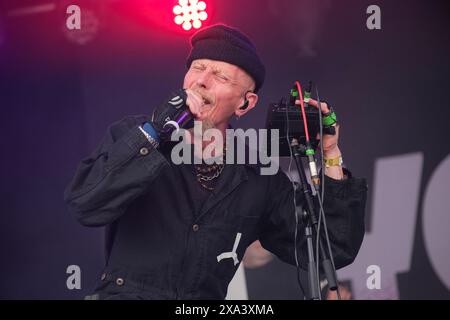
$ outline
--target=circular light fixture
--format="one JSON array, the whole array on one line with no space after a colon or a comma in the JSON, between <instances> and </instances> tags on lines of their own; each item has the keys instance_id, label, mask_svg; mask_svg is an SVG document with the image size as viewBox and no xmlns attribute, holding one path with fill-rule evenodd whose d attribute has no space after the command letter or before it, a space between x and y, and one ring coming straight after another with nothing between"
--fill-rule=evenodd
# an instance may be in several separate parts
<instances>
[{"instance_id":1,"label":"circular light fixture","mask_svg":"<svg viewBox=\"0 0 450 320\"><path fill-rule=\"evenodd\" d=\"M188 31L192 29L199 29L202 25L202 21L205 21L207 19L208 15L206 11L206 4L204 1L192 0L179 0L177 5L173 7L173 12L175 16L174 21L177 25L181 25L184 30Z\"/></svg>"}]
</instances>

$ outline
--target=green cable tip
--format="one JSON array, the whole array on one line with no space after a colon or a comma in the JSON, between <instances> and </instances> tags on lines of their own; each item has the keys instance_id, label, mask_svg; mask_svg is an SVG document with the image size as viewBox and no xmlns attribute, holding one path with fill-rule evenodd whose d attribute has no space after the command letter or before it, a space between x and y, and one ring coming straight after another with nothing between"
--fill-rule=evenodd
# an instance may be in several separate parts
<instances>
[{"instance_id":1,"label":"green cable tip","mask_svg":"<svg viewBox=\"0 0 450 320\"><path fill-rule=\"evenodd\" d=\"M305 91L304 96L304 102L309 102L309 101L311 97L311 93L307 91Z\"/></svg>"}]
</instances>

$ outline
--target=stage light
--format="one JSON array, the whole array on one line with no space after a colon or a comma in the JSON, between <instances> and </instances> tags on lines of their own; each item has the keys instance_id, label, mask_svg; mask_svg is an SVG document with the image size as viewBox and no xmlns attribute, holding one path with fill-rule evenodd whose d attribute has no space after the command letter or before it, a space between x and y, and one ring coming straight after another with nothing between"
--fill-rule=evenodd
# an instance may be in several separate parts
<instances>
[{"instance_id":1,"label":"stage light","mask_svg":"<svg viewBox=\"0 0 450 320\"><path fill-rule=\"evenodd\" d=\"M202 21L206 20L208 16L206 11L206 4L204 1L194 0L179 0L177 5L173 7L173 12L175 16L174 21L177 25L181 25L184 30L188 31L192 29L199 29L202 25Z\"/></svg>"}]
</instances>

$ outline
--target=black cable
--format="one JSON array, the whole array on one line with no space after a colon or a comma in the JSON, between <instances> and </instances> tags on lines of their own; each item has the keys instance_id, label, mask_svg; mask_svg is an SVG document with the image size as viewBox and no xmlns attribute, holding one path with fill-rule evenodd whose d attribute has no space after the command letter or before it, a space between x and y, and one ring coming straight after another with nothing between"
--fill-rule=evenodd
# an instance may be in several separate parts
<instances>
[{"instance_id":1,"label":"black cable","mask_svg":"<svg viewBox=\"0 0 450 320\"><path fill-rule=\"evenodd\" d=\"M318 223L316 239L316 271L318 275L319 298L322 299L321 294L320 278L319 267L319 248L320 244L319 241L320 237L321 219L322 216L319 211L319 216ZM323 128L322 115L320 105L320 100L317 95L318 102L319 122L319 130L321 157L321 163L323 163ZM324 191L324 177L323 166L321 166L322 170L321 175L321 180L322 198L319 198L319 202L323 199ZM314 86L317 94L317 87L315 83L314 82Z\"/></svg>"},{"instance_id":2,"label":"black cable","mask_svg":"<svg viewBox=\"0 0 450 320\"><path fill-rule=\"evenodd\" d=\"M305 301L306 297L306 294L301 282L300 275L300 269L298 260L297 247L298 222L297 208L296 197L296 193L297 193L295 184L290 174L293 157L292 149L291 148L289 138L289 119L288 112L289 104L287 101L286 106L286 124L287 128L286 129L286 138L288 145L290 153L290 160L288 168L288 175L292 184L293 188L294 198L293 196L295 220L296 221L294 237L294 250L296 266L297 279Z\"/></svg>"},{"instance_id":3,"label":"black cable","mask_svg":"<svg viewBox=\"0 0 450 320\"><path fill-rule=\"evenodd\" d=\"M327 229L326 219L323 206L324 196L325 183L324 164L323 136L323 127L321 105L320 98L317 85L315 83L316 94L318 105L319 118L320 138L321 164L321 193L317 192L320 209L320 213L318 223L317 235L316 244L316 253L318 256L318 245L320 237L320 230L322 219L323 217L323 221L325 233L325 237L327 245L328 251L332 265L332 269L337 282L337 276L336 269L333 256L329 237ZM337 284L336 292L337 291L338 300L341 300L339 285ZM317 264L317 271L318 269L318 262Z\"/></svg>"}]
</instances>

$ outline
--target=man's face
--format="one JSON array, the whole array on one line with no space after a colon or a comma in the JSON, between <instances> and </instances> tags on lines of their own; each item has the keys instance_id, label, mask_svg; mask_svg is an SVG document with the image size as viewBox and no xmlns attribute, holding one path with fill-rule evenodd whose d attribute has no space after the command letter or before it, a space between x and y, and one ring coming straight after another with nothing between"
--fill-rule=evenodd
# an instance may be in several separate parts
<instances>
[{"instance_id":1,"label":"man's face","mask_svg":"<svg viewBox=\"0 0 450 320\"><path fill-rule=\"evenodd\" d=\"M183 88L189 89L196 94L201 97L202 104L200 108L200 113L195 119L202 121L209 127L226 127L229 119L244 102L246 91L254 89L254 83L251 77L239 67L225 62L206 59L199 59L193 61L185 76Z\"/></svg>"}]
</instances>

